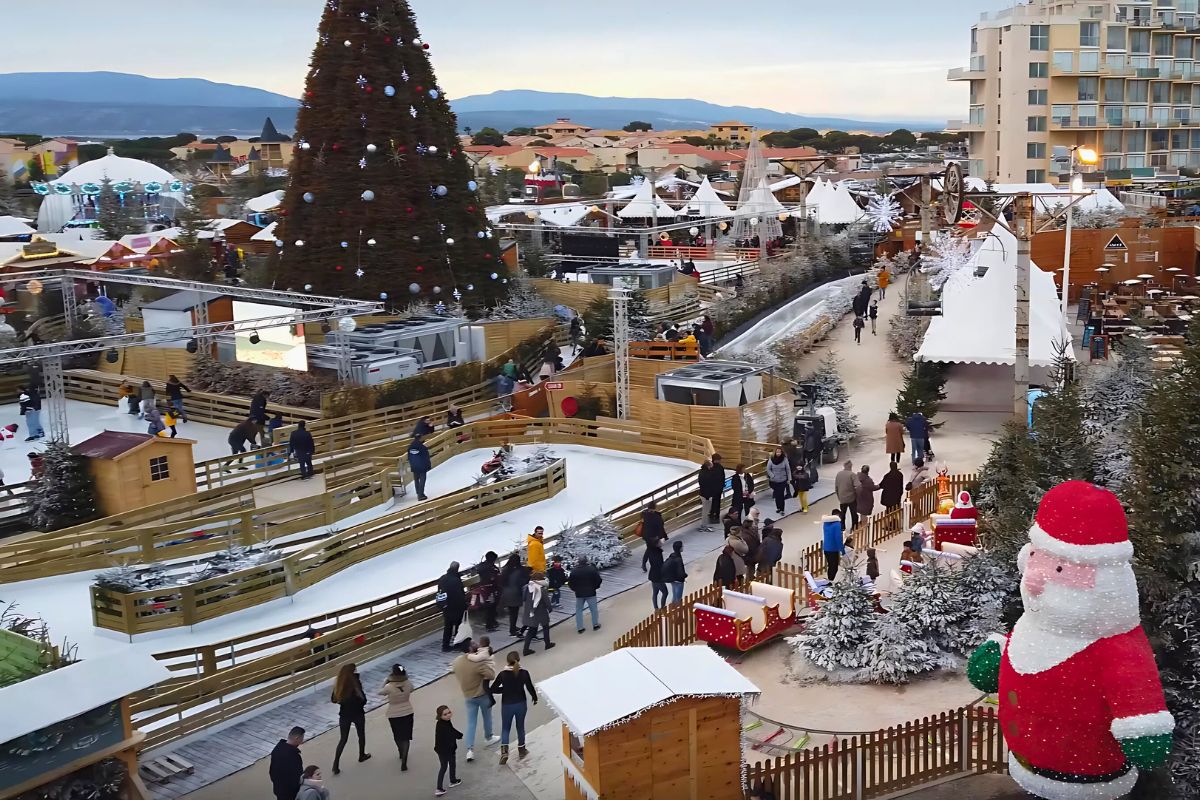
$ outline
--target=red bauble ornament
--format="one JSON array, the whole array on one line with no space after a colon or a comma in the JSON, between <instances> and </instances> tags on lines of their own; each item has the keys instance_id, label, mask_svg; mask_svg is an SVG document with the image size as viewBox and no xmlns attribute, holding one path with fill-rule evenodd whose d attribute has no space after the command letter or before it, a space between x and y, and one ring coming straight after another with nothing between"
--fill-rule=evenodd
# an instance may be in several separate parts
<instances>
[{"instance_id":1,"label":"red bauble ornament","mask_svg":"<svg viewBox=\"0 0 1200 800\"><path fill-rule=\"evenodd\" d=\"M485 256L484 256L486 260L491 260L492 258L491 254L485 254Z\"/></svg>"},{"instance_id":2,"label":"red bauble ornament","mask_svg":"<svg viewBox=\"0 0 1200 800\"><path fill-rule=\"evenodd\" d=\"M398 152L403 152L407 150L407 147L404 145L398 145L396 149L397 149Z\"/></svg>"},{"instance_id":3,"label":"red bauble ornament","mask_svg":"<svg viewBox=\"0 0 1200 800\"><path fill-rule=\"evenodd\" d=\"M289 214L287 210L281 210L277 212L279 216L285 217Z\"/></svg>"},{"instance_id":4,"label":"red bauble ornament","mask_svg":"<svg viewBox=\"0 0 1200 800\"><path fill-rule=\"evenodd\" d=\"M423 45L422 43L422 48L426 50L430 49L430 47L428 43L424 43Z\"/></svg>"},{"instance_id":5,"label":"red bauble ornament","mask_svg":"<svg viewBox=\"0 0 1200 800\"><path fill-rule=\"evenodd\" d=\"M417 265L415 269L417 273L421 273L425 270L424 269L423 265Z\"/></svg>"},{"instance_id":6,"label":"red bauble ornament","mask_svg":"<svg viewBox=\"0 0 1200 800\"><path fill-rule=\"evenodd\" d=\"M414 212L414 208L412 207L407 207L406 209L406 213L411 214L415 213Z\"/></svg>"},{"instance_id":7,"label":"red bauble ornament","mask_svg":"<svg viewBox=\"0 0 1200 800\"><path fill-rule=\"evenodd\" d=\"M473 212L476 210L474 206L468 206L467 209L468 212Z\"/></svg>"},{"instance_id":8,"label":"red bauble ornament","mask_svg":"<svg viewBox=\"0 0 1200 800\"><path fill-rule=\"evenodd\" d=\"M415 85L415 90L417 93L421 93L423 91L423 87L421 85L417 85L416 87Z\"/></svg>"},{"instance_id":9,"label":"red bauble ornament","mask_svg":"<svg viewBox=\"0 0 1200 800\"><path fill-rule=\"evenodd\" d=\"M335 266L335 271L342 271L344 266L339 264Z\"/></svg>"},{"instance_id":10,"label":"red bauble ornament","mask_svg":"<svg viewBox=\"0 0 1200 800\"><path fill-rule=\"evenodd\" d=\"M331 146L331 150L335 152L339 152L341 150L342 146L340 142L334 142Z\"/></svg>"},{"instance_id":11,"label":"red bauble ornament","mask_svg":"<svg viewBox=\"0 0 1200 800\"><path fill-rule=\"evenodd\" d=\"M384 43L389 45L393 44L393 39L389 36L384 36L383 39Z\"/></svg>"},{"instance_id":12,"label":"red bauble ornament","mask_svg":"<svg viewBox=\"0 0 1200 800\"><path fill-rule=\"evenodd\" d=\"M314 96L314 91L312 90L306 90L305 95L306 97L310 98Z\"/></svg>"},{"instance_id":13,"label":"red bauble ornament","mask_svg":"<svg viewBox=\"0 0 1200 800\"><path fill-rule=\"evenodd\" d=\"M366 93L372 93L374 88L369 85L365 85L364 89Z\"/></svg>"}]
</instances>

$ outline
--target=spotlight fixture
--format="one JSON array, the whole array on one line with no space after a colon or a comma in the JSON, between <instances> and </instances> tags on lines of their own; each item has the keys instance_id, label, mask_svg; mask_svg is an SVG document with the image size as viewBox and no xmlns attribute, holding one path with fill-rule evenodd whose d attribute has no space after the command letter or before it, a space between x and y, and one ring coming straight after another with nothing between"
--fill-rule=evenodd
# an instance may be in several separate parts
<instances>
[{"instance_id":1,"label":"spotlight fixture","mask_svg":"<svg viewBox=\"0 0 1200 800\"><path fill-rule=\"evenodd\" d=\"M193 354L198 351L198 344L197 340L193 338L188 341L185 346L186 351Z\"/></svg>"},{"instance_id":2,"label":"spotlight fixture","mask_svg":"<svg viewBox=\"0 0 1200 800\"><path fill-rule=\"evenodd\" d=\"M105 354L105 360L109 363L117 363L120 357L118 351L115 349L109 349Z\"/></svg>"},{"instance_id":3,"label":"spotlight fixture","mask_svg":"<svg viewBox=\"0 0 1200 800\"><path fill-rule=\"evenodd\" d=\"M257 331L252 331L249 337L249 342L255 345L259 343L261 339Z\"/></svg>"}]
</instances>

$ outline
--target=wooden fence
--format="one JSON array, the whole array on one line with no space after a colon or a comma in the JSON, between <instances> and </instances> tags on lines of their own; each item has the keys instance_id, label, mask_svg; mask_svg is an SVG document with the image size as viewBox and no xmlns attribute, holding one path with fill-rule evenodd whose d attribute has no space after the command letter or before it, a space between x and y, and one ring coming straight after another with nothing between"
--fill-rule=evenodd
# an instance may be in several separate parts
<instances>
[{"instance_id":1,"label":"wooden fence","mask_svg":"<svg viewBox=\"0 0 1200 800\"><path fill-rule=\"evenodd\" d=\"M830 744L746 765L746 791L769 782L777 800L865 800L889 795L955 776L986 773L1004 773L1007 769L1007 753L997 714L993 708L967 706L889 728L837 740Z\"/></svg>"},{"instance_id":2,"label":"wooden fence","mask_svg":"<svg viewBox=\"0 0 1200 800\"><path fill-rule=\"evenodd\" d=\"M666 360L699 361L699 349L697 344L693 342L685 343L677 342L641 341L630 341L629 346L629 357L638 358Z\"/></svg>"},{"instance_id":3,"label":"wooden fence","mask_svg":"<svg viewBox=\"0 0 1200 800\"><path fill-rule=\"evenodd\" d=\"M188 626L292 595L354 565L415 542L499 514L552 497L566 488L565 462L560 460L541 473L520 476L482 487L475 487L422 503L324 537L275 561L183 586L137 592L120 593L93 585L90 590L93 622L96 626L132 636L157 630Z\"/></svg>"}]
</instances>

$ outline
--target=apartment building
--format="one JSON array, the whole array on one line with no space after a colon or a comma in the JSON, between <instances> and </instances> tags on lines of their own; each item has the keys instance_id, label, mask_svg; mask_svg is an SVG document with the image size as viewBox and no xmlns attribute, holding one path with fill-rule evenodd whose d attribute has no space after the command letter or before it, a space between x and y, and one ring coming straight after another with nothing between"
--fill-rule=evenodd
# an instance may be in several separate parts
<instances>
[{"instance_id":1,"label":"apartment building","mask_svg":"<svg viewBox=\"0 0 1200 800\"><path fill-rule=\"evenodd\" d=\"M1180 168L1200 168L1200 0L1033 0L992 15L985 14L971 30L969 66L949 71L948 80L965 82L969 88L969 113L961 128L969 140L969 174L1005 184L1066 180L1068 161L1055 155L1056 147L1090 146L1100 153L1100 164L1082 170L1102 170L1112 184L1155 174L1177 174Z\"/></svg>"}]
</instances>

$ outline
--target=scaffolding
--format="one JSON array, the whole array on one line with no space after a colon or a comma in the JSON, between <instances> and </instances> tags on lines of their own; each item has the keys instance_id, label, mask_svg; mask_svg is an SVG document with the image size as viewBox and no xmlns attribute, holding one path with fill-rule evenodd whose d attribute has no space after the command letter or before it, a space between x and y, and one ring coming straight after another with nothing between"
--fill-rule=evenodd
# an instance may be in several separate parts
<instances>
[{"instance_id":1,"label":"scaffolding","mask_svg":"<svg viewBox=\"0 0 1200 800\"><path fill-rule=\"evenodd\" d=\"M614 288L609 290L609 297L613 305L613 339L616 382L616 418L623 420L628 419L629 377L629 325L628 308L630 296L629 290L622 288Z\"/></svg>"},{"instance_id":2,"label":"scaffolding","mask_svg":"<svg viewBox=\"0 0 1200 800\"><path fill-rule=\"evenodd\" d=\"M756 131L751 134L750 144L747 150L741 185L731 233L734 239L751 239L757 236L761 243L782 237L782 224L779 217L785 210L770 190L768 171L769 162L762 150L759 138Z\"/></svg>"}]
</instances>

